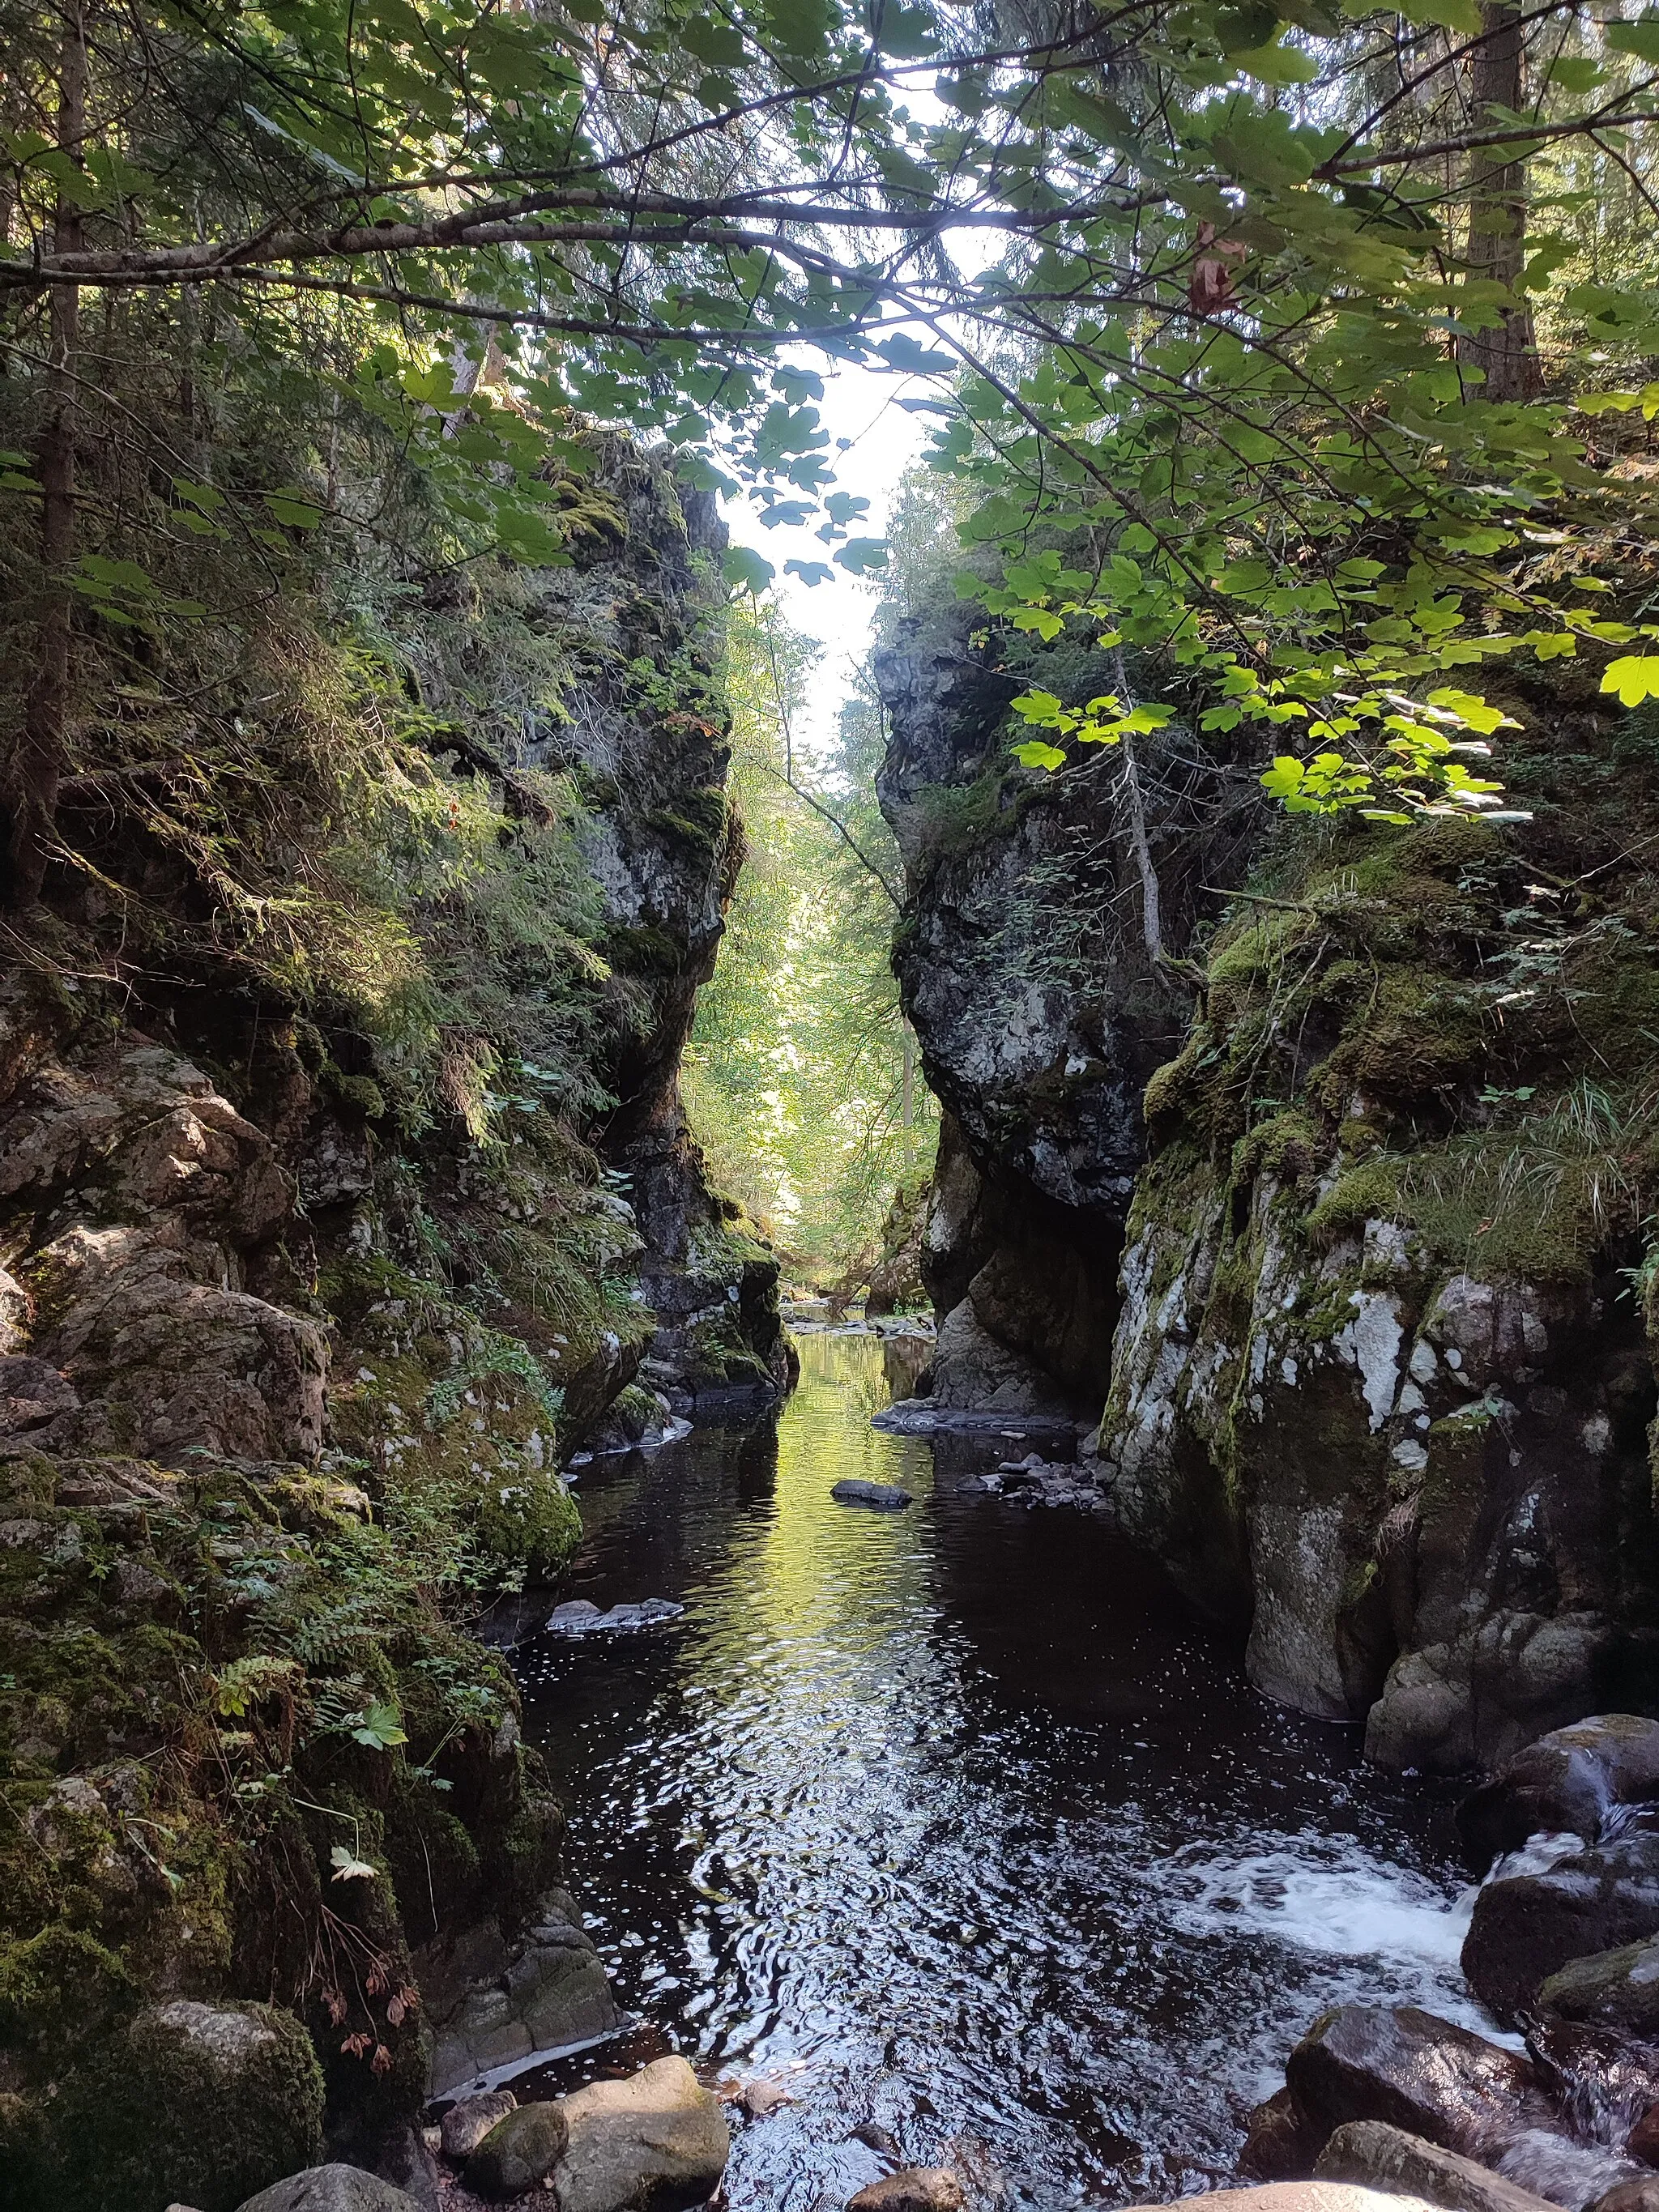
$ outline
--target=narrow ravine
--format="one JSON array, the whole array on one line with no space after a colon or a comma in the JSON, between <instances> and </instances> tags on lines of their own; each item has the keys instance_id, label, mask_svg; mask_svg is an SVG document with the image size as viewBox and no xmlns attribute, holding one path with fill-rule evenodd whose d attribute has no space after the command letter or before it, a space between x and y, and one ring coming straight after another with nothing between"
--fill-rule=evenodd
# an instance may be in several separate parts
<instances>
[{"instance_id":1,"label":"narrow ravine","mask_svg":"<svg viewBox=\"0 0 1659 2212\"><path fill-rule=\"evenodd\" d=\"M935 1471L930 1446L870 1429L889 1393L875 1337L835 1333L801 1339L802 1383L773 1426L704 1431L653 1455L597 1462L582 1474L586 1539L562 1595L606 1605L655 1595L684 1601L684 1616L648 1636L532 1640L515 1652L526 1718L568 1807L585 1909L624 2004L711 2078L777 2075L794 2101L740 2130L726 2186L733 2208L837 2205L882 2166L853 2130L873 2122L909 2160L945 2162L1033 2205L1160 2198L1230 2174L1247 2108L1280 2079L1285 2051L1329 2002L1419 2002L1480 2026L1456 1965L1467 1919L1444 1789L1363 1765L1357 1733L1304 1721L1248 1689L1237 1644L1197 1621L1151 1565L1086 1514L1018 1508L981 1490L969 1468ZM917 1503L899 1515L836 1505L830 1487L849 1474L904 1484Z\"/></svg>"}]
</instances>

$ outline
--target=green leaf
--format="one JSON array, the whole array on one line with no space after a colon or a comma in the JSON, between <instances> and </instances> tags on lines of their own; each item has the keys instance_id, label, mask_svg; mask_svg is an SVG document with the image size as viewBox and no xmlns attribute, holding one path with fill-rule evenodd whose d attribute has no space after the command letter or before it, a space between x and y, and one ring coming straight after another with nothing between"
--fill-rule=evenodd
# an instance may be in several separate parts
<instances>
[{"instance_id":1,"label":"green leaf","mask_svg":"<svg viewBox=\"0 0 1659 2212\"><path fill-rule=\"evenodd\" d=\"M692 17L682 25L680 35L687 50L704 62L716 68L738 68L744 59L744 44L740 32L728 25L708 17Z\"/></svg>"},{"instance_id":2,"label":"green leaf","mask_svg":"<svg viewBox=\"0 0 1659 2212\"><path fill-rule=\"evenodd\" d=\"M1659 656L1637 655L1623 657L1612 662L1603 674L1600 687L1601 692L1615 694L1625 707L1634 708L1650 697L1659 697Z\"/></svg>"},{"instance_id":3,"label":"green leaf","mask_svg":"<svg viewBox=\"0 0 1659 2212\"><path fill-rule=\"evenodd\" d=\"M873 349L894 369L912 374L934 374L954 369L957 365L953 356L941 351L927 349L909 333L901 332L876 344Z\"/></svg>"},{"instance_id":4,"label":"green leaf","mask_svg":"<svg viewBox=\"0 0 1659 2212\"><path fill-rule=\"evenodd\" d=\"M764 591L774 580L775 574L774 565L750 548L737 545L728 548L723 557L722 570L725 581L730 586L757 594Z\"/></svg>"},{"instance_id":5,"label":"green leaf","mask_svg":"<svg viewBox=\"0 0 1659 2212\"><path fill-rule=\"evenodd\" d=\"M1011 748L1014 757L1025 767L1042 769L1051 773L1066 764L1066 755L1063 750L1042 740L1033 738L1022 741Z\"/></svg>"},{"instance_id":6,"label":"green leaf","mask_svg":"<svg viewBox=\"0 0 1659 2212\"><path fill-rule=\"evenodd\" d=\"M1642 61L1650 64L1659 64L1659 14L1650 9L1634 21L1613 21L1604 25L1604 36L1607 46L1613 50L1632 53Z\"/></svg>"},{"instance_id":7,"label":"green leaf","mask_svg":"<svg viewBox=\"0 0 1659 2212\"><path fill-rule=\"evenodd\" d=\"M333 1881L372 1879L377 1878L378 1869L372 1863L356 1856L343 1845L336 1844L331 1848L330 1855Z\"/></svg>"},{"instance_id":8,"label":"green leaf","mask_svg":"<svg viewBox=\"0 0 1659 2212\"><path fill-rule=\"evenodd\" d=\"M407 1742L408 1738L401 1725L401 1716L396 1707L385 1702L374 1702L362 1716L358 1724L349 1731L352 1740L368 1747L384 1751Z\"/></svg>"},{"instance_id":9,"label":"green leaf","mask_svg":"<svg viewBox=\"0 0 1659 2212\"><path fill-rule=\"evenodd\" d=\"M1239 68L1261 82L1278 87L1287 87L1310 82L1319 76L1319 66L1311 56L1298 48L1277 43L1231 55L1229 58Z\"/></svg>"},{"instance_id":10,"label":"green leaf","mask_svg":"<svg viewBox=\"0 0 1659 2212\"><path fill-rule=\"evenodd\" d=\"M860 575L880 570L887 566L890 556L886 541L870 538L856 538L850 539L837 550L834 556L836 562L853 574Z\"/></svg>"}]
</instances>

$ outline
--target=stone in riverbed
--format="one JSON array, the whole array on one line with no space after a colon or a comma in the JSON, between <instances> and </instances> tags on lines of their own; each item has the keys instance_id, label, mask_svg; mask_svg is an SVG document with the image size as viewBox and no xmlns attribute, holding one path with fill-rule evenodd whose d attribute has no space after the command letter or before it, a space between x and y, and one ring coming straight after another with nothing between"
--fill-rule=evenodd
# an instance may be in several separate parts
<instances>
[{"instance_id":1,"label":"stone in riverbed","mask_svg":"<svg viewBox=\"0 0 1659 2212\"><path fill-rule=\"evenodd\" d=\"M1627 2179L1617 2184L1597 2199L1589 2212L1659 2212L1659 2173L1649 2177Z\"/></svg>"},{"instance_id":2,"label":"stone in riverbed","mask_svg":"<svg viewBox=\"0 0 1659 2212\"><path fill-rule=\"evenodd\" d=\"M897 1486L885 1485L860 1479L848 1479L837 1482L831 1489L830 1497L842 1504L858 1504L888 1511L902 1510L914 1502L912 1493Z\"/></svg>"},{"instance_id":3,"label":"stone in riverbed","mask_svg":"<svg viewBox=\"0 0 1659 2212\"><path fill-rule=\"evenodd\" d=\"M1237 2159L1237 2170L1255 2181L1272 2181L1306 2176L1311 2171L1319 2145L1302 2118L1288 2085L1256 2106L1249 2116L1246 2140Z\"/></svg>"},{"instance_id":4,"label":"stone in riverbed","mask_svg":"<svg viewBox=\"0 0 1659 2212\"><path fill-rule=\"evenodd\" d=\"M464 2177L466 2187L476 2194L495 2200L514 2197L538 2185L552 2172L566 2148L570 2129L563 2100L533 2103L516 2107L497 2120L479 2142L466 2160Z\"/></svg>"},{"instance_id":5,"label":"stone in riverbed","mask_svg":"<svg viewBox=\"0 0 1659 2212\"><path fill-rule=\"evenodd\" d=\"M653 1597L638 1602L619 1604L605 1612L588 1600L570 1601L556 1607L545 1621L546 1631L558 1635L579 1637L604 1632L628 1632L656 1626L679 1617L686 1611L684 1603Z\"/></svg>"},{"instance_id":6,"label":"stone in riverbed","mask_svg":"<svg viewBox=\"0 0 1659 2212\"><path fill-rule=\"evenodd\" d=\"M593 2082L562 2101L569 2141L552 2174L560 2212L677 2212L703 2203L713 2192L724 2172L730 2149L729 2132L717 2098L700 2084L685 2058L677 2056L659 2059L627 2080Z\"/></svg>"},{"instance_id":7,"label":"stone in riverbed","mask_svg":"<svg viewBox=\"0 0 1659 2212\"><path fill-rule=\"evenodd\" d=\"M1455 1817L1460 1835L1476 1869L1484 1872L1498 1856L1522 1847L1533 1834L1568 1831L1595 1842L1610 1808L1659 1798L1659 1720L1616 1713L1595 1717L1543 1735L1504 1764L1494 1778L1476 1790L1461 1803Z\"/></svg>"},{"instance_id":8,"label":"stone in riverbed","mask_svg":"<svg viewBox=\"0 0 1659 2212\"><path fill-rule=\"evenodd\" d=\"M1291 2053L1285 2072L1299 2117L1313 2138L1322 2145L1336 2129L1353 2120L1380 2120L1445 2148L1478 2159L1528 2128L1549 2128L1554 2122L1534 2069L1525 2057L1419 2008L1344 2006L1324 2014Z\"/></svg>"},{"instance_id":9,"label":"stone in riverbed","mask_svg":"<svg viewBox=\"0 0 1659 2212\"><path fill-rule=\"evenodd\" d=\"M1628 2155L1650 2166L1659 2166L1659 2103L1644 2112L1632 2130L1626 2145Z\"/></svg>"},{"instance_id":10,"label":"stone in riverbed","mask_svg":"<svg viewBox=\"0 0 1659 2212\"><path fill-rule=\"evenodd\" d=\"M440 2128L440 2142L444 2156L457 2164L464 2162L500 2121L517 2107L517 2098L509 2089L484 2092L461 2099L443 2114Z\"/></svg>"},{"instance_id":11,"label":"stone in riverbed","mask_svg":"<svg viewBox=\"0 0 1659 2212\"><path fill-rule=\"evenodd\" d=\"M311 2167L286 2178L242 2203L236 2212L419 2212L414 2198L375 2175L356 2166L336 2163Z\"/></svg>"},{"instance_id":12,"label":"stone in riverbed","mask_svg":"<svg viewBox=\"0 0 1659 2212\"><path fill-rule=\"evenodd\" d=\"M1635 2037L1659 2041L1659 1938L1575 1959L1544 1981L1536 1994L1539 2010L1561 2019L1603 2024Z\"/></svg>"},{"instance_id":13,"label":"stone in riverbed","mask_svg":"<svg viewBox=\"0 0 1659 2212\"><path fill-rule=\"evenodd\" d=\"M1659 1835L1637 1833L1558 1862L1545 1870L1489 1882L1480 1890L1461 1957L1464 1972L1481 2001L1503 2019L1529 2008L1541 1984L1578 1959L1633 1944L1659 1934Z\"/></svg>"},{"instance_id":14,"label":"stone in riverbed","mask_svg":"<svg viewBox=\"0 0 1659 2212\"><path fill-rule=\"evenodd\" d=\"M1345 2124L1332 2136L1315 2166L1316 2179L1356 2183L1370 2187L1417 2195L1452 2212L1548 2212L1548 2203L1476 2161L1382 2122L1361 2121Z\"/></svg>"},{"instance_id":15,"label":"stone in riverbed","mask_svg":"<svg viewBox=\"0 0 1659 2212\"><path fill-rule=\"evenodd\" d=\"M938 2167L908 2167L866 2185L848 2201L847 2212L962 2212L965 2197L959 2179L947 2169Z\"/></svg>"}]
</instances>

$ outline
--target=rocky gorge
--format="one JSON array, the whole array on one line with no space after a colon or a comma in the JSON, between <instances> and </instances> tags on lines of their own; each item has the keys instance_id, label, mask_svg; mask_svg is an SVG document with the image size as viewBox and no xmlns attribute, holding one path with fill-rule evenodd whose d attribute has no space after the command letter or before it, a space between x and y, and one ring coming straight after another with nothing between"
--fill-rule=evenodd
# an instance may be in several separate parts
<instances>
[{"instance_id":1,"label":"rocky gorge","mask_svg":"<svg viewBox=\"0 0 1659 2212\"><path fill-rule=\"evenodd\" d=\"M526 1707L523 1641L658 1648L688 1605L641 1588L543 1602L575 1554L585 1469L725 1424L737 1480L763 1488L768 1423L799 1364L779 1315L777 1258L710 1182L678 1098L677 1070L741 860L713 635L719 524L660 457L597 442L580 556L514 597L435 581L406 647L416 728L397 770L425 812L407 838L395 985L313 989L235 939L148 814L87 804L81 867L48 883L36 954L8 982L0 1176L7 1830L0 2003L0 2203L212 2212L391 2212L550 2197L565 2212L678 2212L718 2188L732 2136L771 2119L765 2085L717 2094L672 2052L538 2096L549 2055L611 2045L623 2025ZM890 1437L939 1439L929 1497L1086 1511L1229 1634L1255 1686L1311 1721L1361 1726L1374 1764L1421 1778L1492 1773L1462 1819L1478 1892L1462 1960L1492 2035L1416 2005L1340 2004L1315 2021L1243 2143L1245 2172L1302 2191L1285 2212L1363 2212L1355 2188L1462 2212L1650 2212L1659 2027L1645 1996L1659 1932L1653 1423L1654 882L1641 857L1659 792L1647 738L1586 699L1515 700L1533 823L1320 826L1269 820L1251 777L1160 738L1047 783L1004 768L1010 676L963 620L897 629L882 666L891 736L880 792L908 870L894 960L945 1126L931 1185L894 1203L872 1312L925 1285L939 1318L882 1337ZM866 2212L945 2212L1004 2193L979 2149L923 2166L849 2111L880 2174L847 2195ZM922 1492L860 1472L823 1489L872 1525L908 1520ZM507 673L557 646L560 704L499 715ZM208 921L134 959L126 933L169 902ZM1589 799L1568 825L1550 799L1565 744ZM465 867L440 878L425 845L472 835ZM328 890L362 892L361 854Z\"/></svg>"}]
</instances>

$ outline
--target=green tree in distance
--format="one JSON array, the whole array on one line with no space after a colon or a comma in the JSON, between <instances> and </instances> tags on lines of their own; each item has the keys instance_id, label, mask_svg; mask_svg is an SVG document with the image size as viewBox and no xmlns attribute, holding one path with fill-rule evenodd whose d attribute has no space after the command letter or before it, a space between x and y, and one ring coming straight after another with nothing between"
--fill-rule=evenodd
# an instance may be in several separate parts
<instances>
[{"instance_id":1,"label":"green tree in distance","mask_svg":"<svg viewBox=\"0 0 1659 2212\"><path fill-rule=\"evenodd\" d=\"M732 793L745 825L748 851L714 976L702 994L683 1074L687 1108L723 1187L738 1197L782 1246L787 1264L828 1280L874 1245L896 1185L932 1168L938 1109L918 1074L914 1036L902 1018L890 959L900 859L872 796L883 735L874 701L860 692L844 707L836 735L819 756L804 757L792 731L817 651L792 631L774 602L739 600L732 611L727 640L728 694L732 714Z\"/></svg>"}]
</instances>

